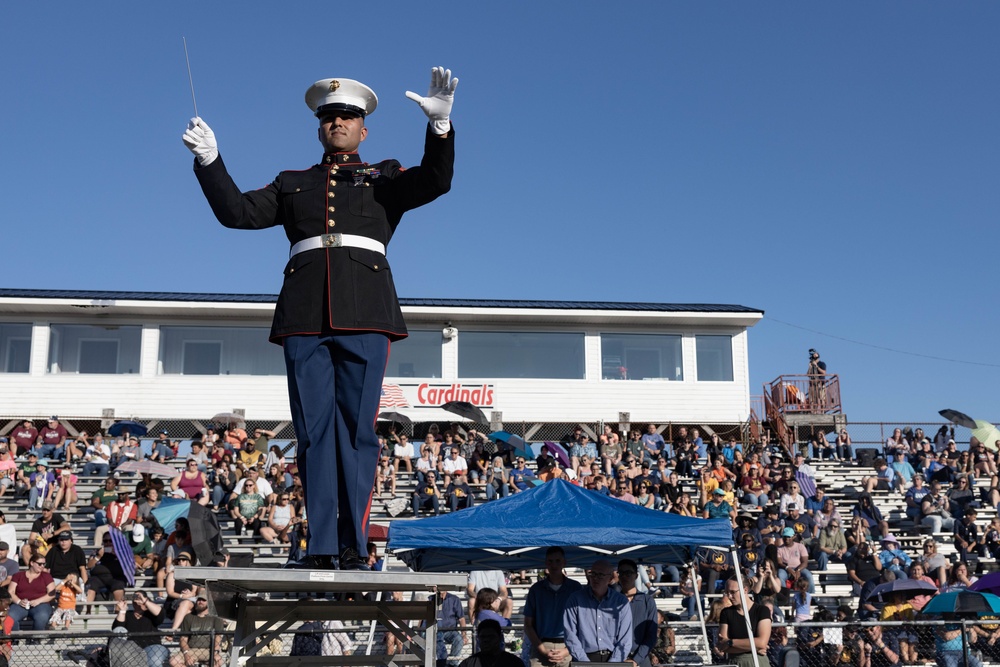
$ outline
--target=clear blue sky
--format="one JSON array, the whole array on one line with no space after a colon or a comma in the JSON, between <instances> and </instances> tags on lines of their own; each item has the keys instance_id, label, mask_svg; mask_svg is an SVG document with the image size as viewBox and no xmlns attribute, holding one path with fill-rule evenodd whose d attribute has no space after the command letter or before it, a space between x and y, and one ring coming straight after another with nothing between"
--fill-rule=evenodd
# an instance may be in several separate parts
<instances>
[{"instance_id":1,"label":"clear blue sky","mask_svg":"<svg viewBox=\"0 0 1000 667\"><path fill-rule=\"evenodd\" d=\"M187 36L200 115L214 128L230 171L244 190L265 185L283 168L306 168L321 154L303 92L316 79L340 75L368 82L381 98L361 155L370 162L393 156L411 165L420 159L424 117L403 91L425 92L431 66L444 64L461 77L454 113L458 159L452 193L406 217L388 252L401 296L734 303L764 309L767 317L750 334L752 390L781 373L803 373L808 347L816 347L841 379L850 420L934 420L939 408L954 407L980 418L1000 419L994 388L1000 364L995 345L998 320L992 263L998 243L1000 3L756 2L267 3L250 1L185 3L13 3L0 26L3 218L5 287L277 293L288 246L280 229L239 233L217 225L202 197L180 136L192 111L181 38ZM974 364L940 361L856 345L838 338Z\"/></svg>"}]
</instances>

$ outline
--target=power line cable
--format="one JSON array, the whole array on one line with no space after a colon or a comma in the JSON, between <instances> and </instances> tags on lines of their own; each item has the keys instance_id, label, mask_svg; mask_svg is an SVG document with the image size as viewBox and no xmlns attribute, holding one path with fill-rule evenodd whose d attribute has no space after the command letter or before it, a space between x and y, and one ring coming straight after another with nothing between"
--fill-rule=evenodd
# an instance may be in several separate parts
<instances>
[{"instance_id":1,"label":"power line cable","mask_svg":"<svg viewBox=\"0 0 1000 667\"><path fill-rule=\"evenodd\" d=\"M787 322L769 316L763 321L769 321L829 338L853 344L903 355L945 362L993 368L1000 368L1000 364L949 358L907 351L880 345L869 343L835 335Z\"/></svg>"}]
</instances>

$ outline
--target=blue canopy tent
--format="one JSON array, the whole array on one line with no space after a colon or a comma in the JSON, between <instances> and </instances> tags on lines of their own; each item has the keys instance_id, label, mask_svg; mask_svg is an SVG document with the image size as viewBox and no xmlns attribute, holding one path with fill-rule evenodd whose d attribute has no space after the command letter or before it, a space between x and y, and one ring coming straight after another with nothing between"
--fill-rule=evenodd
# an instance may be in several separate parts
<instances>
[{"instance_id":1,"label":"blue canopy tent","mask_svg":"<svg viewBox=\"0 0 1000 667\"><path fill-rule=\"evenodd\" d=\"M568 563L584 568L597 558L630 558L639 562L680 564L691 561L697 546L711 546L728 550L733 544L731 525L727 519L707 520L657 512L592 492L562 480L555 480L506 498L450 514L416 521L394 521L390 526L387 548L415 571L436 572L493 569L511 570L537 568L544 562L545 550L551 546L563 546Z\"/></svg>"}]
</instances>

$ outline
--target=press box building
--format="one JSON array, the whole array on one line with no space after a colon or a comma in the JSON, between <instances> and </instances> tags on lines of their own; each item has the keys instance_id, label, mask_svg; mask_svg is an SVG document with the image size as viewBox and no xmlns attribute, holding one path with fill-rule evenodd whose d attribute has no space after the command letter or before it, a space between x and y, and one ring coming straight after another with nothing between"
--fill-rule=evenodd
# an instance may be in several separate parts
<instances>
[{"instance_id":1,"label":"press box building","mask_svg":"<svg viewBox=\"0 0 1000 667\"><path fill-rule=\"evenodd\" d=\"M764 316L761 310L735 305L437 299L401 299L410 337L393 345L383 387L383 406L416 422L455 420L439 406L454 399L477 404L494 422L530 424L617 421L623 412L632 422L731 423L747 420L750 406L747 330ZM204 420L219 411L241 409L252 422L288 424L289 414L281 348L266 341L276 297L262 295L63 291L2 289L0 295L0 417L41 418L56 414L65 419L125 417L141 420Z\"/></svg>"}]
</instances>

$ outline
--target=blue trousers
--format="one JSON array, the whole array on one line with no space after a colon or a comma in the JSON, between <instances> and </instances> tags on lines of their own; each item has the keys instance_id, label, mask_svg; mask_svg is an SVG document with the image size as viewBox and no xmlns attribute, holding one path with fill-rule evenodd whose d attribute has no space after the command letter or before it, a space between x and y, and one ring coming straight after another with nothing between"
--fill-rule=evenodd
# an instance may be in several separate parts
<instances>
[{"instance_id":1,"label":"blue trousers","mask_svg":"<svg viewBox=\"0 0 1000 667\"><path fill-rule=\"evenodd\" d=\"M292 419L297 438L297 463L304 490L309 529L308 554L313 555L338 555L349 547L364 555L366 551L368 522L380 448L375 429L383 379L389 353L389 342L385 335L374 333L286 337L283 342Z\"/></svg>"}]
</instances>

